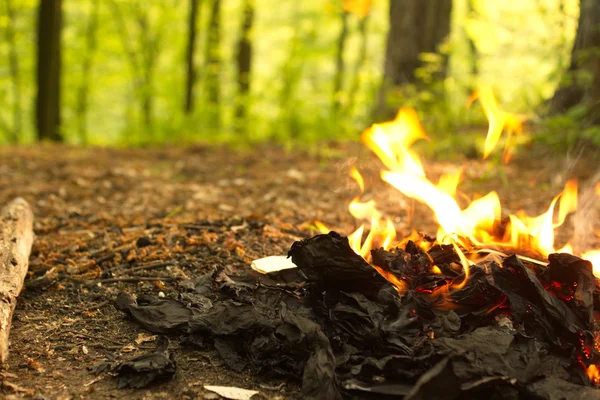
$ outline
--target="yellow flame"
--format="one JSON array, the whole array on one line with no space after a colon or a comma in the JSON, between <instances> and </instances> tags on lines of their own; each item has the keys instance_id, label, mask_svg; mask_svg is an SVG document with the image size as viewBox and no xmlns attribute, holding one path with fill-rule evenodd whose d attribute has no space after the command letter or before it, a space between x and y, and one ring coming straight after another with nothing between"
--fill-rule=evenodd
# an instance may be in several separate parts
<instances>
[{"instance_id":1,"label":"yellow flame","mask_svg":"<svg viewBox=\"0 0 600 400\"><path fill-rule=\"evenodd\" d=\"M468 99L468 106L477 99L479 99L489 124L488 131L484 145L484 159L488 157L496 146L503 132L507 134L503 156L503 160L506 164L510 159L512 155L512 149L509 144L512 134L521 135L523 132L523 124L527 119L526 115L507 112L503 110L498 103L490 87L482 87Z\"/></svg>"},{"instance_id":2,"label":"yellow flame","mask_svg":"<svg viewBox=\"0 0 600 400\"><path fill-rule=\"evenodd\" d=\"M356 181L359 186L361 194L362 193L363 193L365 188L363 176L360 173L356 168L357 167L352 167L350 170L350 176Z\"/></svg>"},{"instance_id":3,"label":"yellow flame","mask_svg":"<svg viewBox=\"0 0 600 400\"><path fill-rule=\"evenodd\" d=\"M502 218L500 199L495 191L472 201L462 209L456 198L462 170L441 176L436 186L426 177L420 158L410 148L415 141L427 138L414 110L402 108L393 121L377 124L364 131L361 138L365 145L377 155L385 167L381 172L381 178L406 196L427 205L432 211L438 223L437 242L458 244L468 249L472 246L485 246L513 250L528 250L542 257L557 251L554 246L555 230L564 223L568 215L577 209L577 184L575 180L568 181L562 193L554 198L546 212L537 216L529 216L523 210L508 216L507 223L500 231L496 229ZM360 195L352 200L349 207L352 215L356 218L370 223L370 230L365 240L361 241L366 228L364 224L352 235L354 251L366 257L373 245L381 245L385 248L392 246L396 233L390 220L384 221L382 213L377 210L375 201L360 202ZM507 113L502 114L490 91L484 91L479 94L491 117L490 123L491 141L503 130L510 117ZM358 171L352 170L351 175L364 191L364 182ZM426 251L430 244L420 240L412 234L410 238ZM573 248L566 246L559 250L572 253ZM407 238L395 245L401 245L407 242ZM459 289L462 284L453 286ZM500 237L497 232L503 232Z\"/></svg>"},{"instance_id":4,"label":"yellow flame","mask_svg":"<svg viewBox=\"0 0 600 400\"><path fill-rule=\"evenodd\" d=\"M410 146L416 141L420 139L428 139L421 125L416 113L413 109L401 108L393 121L376 124L364 131L361 137L364 144L373 151L386 166L391 170L396 170L409 171L415 175L425 175L419 158L413 153L409 151Z\"/></svg>"},{"instance_id":5,"label":"yellow flame","mask_svg":"<svg viewBox=\"0 0 600 400\"><path fill-rule=\"evenodd\" d=\"M452 246L453 244L454 249L459 256L465 277L461 283L453 285L453 288L459 290L463 288L466 284L469 278L470 274L470 263L469 261L463 252L456 243L457 242L452 241Z\"/></svg>"},{"instance_id":6,"label":"yellow flame","mask_svg":"<svg viewBox=\"0 0 600 400\"><path fill-rule=\"evenodd\" d=\"M563 191L552 200L546 212L537 216L530 216L521 210L503 219L499 195L494 191L471 201L462 208L456 199L462 171L458 170L440 177L437 184L429 180L419 157L410 147L419 139L428 139L414 110L402 107L393 121L376 124L362 132L361 141L377 155L385 167L380 174L382 180L388 183L404 195L428 206L434 214L438 224L436 243L453 245L460 258L465 277L461 283L445 287L444 291L461 289L468 282L470 261L462 249L469 251L476 247L498 248L502 250L526 251L541 258L558 251L573 254L573 248L568 244L559 250L555 248L555 230L563 225L568 215L577 209L577 183L574 179L567 182ZM375 200L362 201L361 197L365 190L365 181L357 168L351 168L350 175L358 184L361 194L353 198L349 205L349 212L360 224L357 230L348 236L351 248L369 262L371 249L378 247L388 249L394 246L405 246L410 239L425 252L433 244L414 231L408 236L396 241L397 233L393 222L378 210ZM491 122L486 141L485 156L489 155L497 143L502 132L520 133L524 117L502 111L489 89L483 89L477 93ZM600 278L600 249L585 253L581 256L597 266L593 273ZM407 285L381 268L373 266L401 292ZM330 230L324 225L315 220L315 225L323 234ZM441 274L439 267L433 266L432 273ZM600 183L595 190L600 194Z\"/></svg>"},{"instance_id":7,"label":"yellow flame","mask_svg":"<svg viewBox=\"0 0 600 400\"><path fill-rule=\"evenodd\" d=\"M593 266L593 272L596 277L600 278L600 249L596 250L591 250L582 254L582 258L591 262Z\"/></svg>"},{"instance_id":8,"label":"yellow flame","mask_svg":"<svg viewBox=\"0 0 600 400\"><path fill-rule=\"evenodd\" d=\"M316 220L312 222L317 231L322 234L326 234L330 232L330 229L323 223L320 221Z\"/></svg>"}]
</instances>

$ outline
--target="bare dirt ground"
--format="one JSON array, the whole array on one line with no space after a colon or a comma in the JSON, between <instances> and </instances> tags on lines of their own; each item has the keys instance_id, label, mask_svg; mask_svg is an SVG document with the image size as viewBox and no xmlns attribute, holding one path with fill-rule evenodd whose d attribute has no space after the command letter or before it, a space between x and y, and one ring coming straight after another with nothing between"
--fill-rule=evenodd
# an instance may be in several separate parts
<instances>
[{"instance_id":1,"label":"bare dirt ground","mask_svg":"<svg viewBox=\"0 0 600 400\"><path fill-rule=\"evenodd\" d=\"M316 151L285 151L272 145L244 151L209 147L116 150L98 148L84 149L61 146L9 147L0 149L0 205L20 195L34 207L36 239L30 261L30 271L15 312L9 360L1 374L3 396L46 398L118 398L147 399L220 398L202 388L205 384L230 385L259 390L265 398L297 399L297 383L263 377L251 369L240 372L229 371L215 351L197 348L171 340L179 368L174 380L139 390L117 390L115 380L107 374L94 375L92 368L108 358L125 359L154 349L154 338L114 308L112 302L119 290L176 297L179 282L218 266L231 270L247 268L253 258L285 254L293 241L313 235L310 225L315 218L346 235L356 227L347 210L347 202L360 191L347 174L353 164L364 172L368 188L363 198L375 197L384 211L393 216L398 230L407 235L412 227L433 234L436 226L427 210L404 198L378 179L379 161L359 144L339 144ZM598 168L595 153L574 160L533 150L507 166L474 160L459 161L464 169L463 198L479 196L497 188L507 212L523 208L531 212L545 211L553 196L559 193L567 177L576 176L586 182ZM432 177L456 167L457 163L425 163Z\"/></svg>"}]
</instances>

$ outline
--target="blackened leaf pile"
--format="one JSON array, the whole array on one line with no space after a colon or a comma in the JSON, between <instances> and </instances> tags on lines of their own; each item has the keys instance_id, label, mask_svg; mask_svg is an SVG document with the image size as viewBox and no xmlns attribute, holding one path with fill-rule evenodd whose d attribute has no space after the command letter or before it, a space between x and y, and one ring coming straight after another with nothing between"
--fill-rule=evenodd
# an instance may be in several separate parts
<instances>
[{"instance_id":1,"label":"blackened leaf pile","mask_svg":"<svg viewBox=\"0 0 600 400\"><path fill-rule=\"evenodd\" d=\"M405 249L377 250L372 253L376 266L406 282L408 289L402 294L350 248L346 238L333 232L293 244L289 253L298 269L262 278L249 271L239 276L224 276L222 272L214 272L181 285L182 291L177 299L137 299L125 293L119 294L117 306L150 332L177 334L198 345L216 349L229 368L285 377L302 383L302 399L360 399L364 398L445 399L495 398L500 399L600 398L599 392L589 386L583 369L598 356L593 351L592 319L596 285L589 263L562 255L551 255L549 266L537 275L515 256L500 260L486 260L471 267L468 284L459 289L450 289L465 278L452 246L434 246L429 255L410 242Z\"/></svg>"}]
</instances>

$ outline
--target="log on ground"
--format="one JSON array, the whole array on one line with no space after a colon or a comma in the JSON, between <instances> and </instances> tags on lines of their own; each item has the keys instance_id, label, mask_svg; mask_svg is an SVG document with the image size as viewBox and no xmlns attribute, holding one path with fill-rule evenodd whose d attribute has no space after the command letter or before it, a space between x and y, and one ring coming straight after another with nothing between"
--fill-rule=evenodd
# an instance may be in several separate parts
<instances>
[{"instance_id":1,"label":"log on ground","mask_svg":"<svg viewBox=\"0 0 600 400\"><path fill-rule=\"evenodd\" d=\"M23 286L28 267L28 261L34 237L33 228L33 214L28 203L23 198L17 198L0 210L0 363L4 363L8 355L9 336L13 313L16 305L16 300Z\"/></svg>"}]
</instances>

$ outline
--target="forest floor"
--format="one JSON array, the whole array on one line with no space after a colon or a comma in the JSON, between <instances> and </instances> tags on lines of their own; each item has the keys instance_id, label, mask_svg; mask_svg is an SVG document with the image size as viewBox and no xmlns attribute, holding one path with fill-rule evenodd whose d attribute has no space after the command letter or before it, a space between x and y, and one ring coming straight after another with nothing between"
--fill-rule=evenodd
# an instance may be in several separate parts
<instances>
[{"instance_id":1,"label":"forest floor","mask_svg":"<svg viewBox=\"0 0 600 400\"><path fill-rule=\"evenodd\" d=\"M293 241L312 236L311 223L316 219L345 235L355 230L355 223L346 210L348 202L360 192L347 173L354 164L364 173L367 189L363 199L375 198L384 212L393 216L398 230L407 235L412 227L434 235L436 226L430 213L415 202L405 199L377 177L382 164L358 143L330 145L319 151L286 151L271 145L242 151L219 147L206 147L151 149L83 149L56 145L0 148L0 205L20 195L34 207L36 238L30 260L30 270L15 312L8 363L0 374L5 397L66 398L116 398L149 399L220 398L202 385L227 385L259 390L265 398L297 399L298 383L264 378L252 371L233 372L226 367L216 352L171 341L179 369L173 380L144 389L117 389L115 380L107 374L95 375L91 369L111 356L120 361L154 349L154 338L112 305L118 291L177 297L179 282L218 267L231 271L247 269L254 258L286 254ZM579 177L584 188L598 170L598 154L580 154L575 160L532 149L508 165L469 159L457 162L424 162L435 182L440 174L460 166L464 167L461 199L482 195L493 189L497 190L507 213L523 208L532 213L545 211L568 177Z\"/></svg>"}]
</instances>

